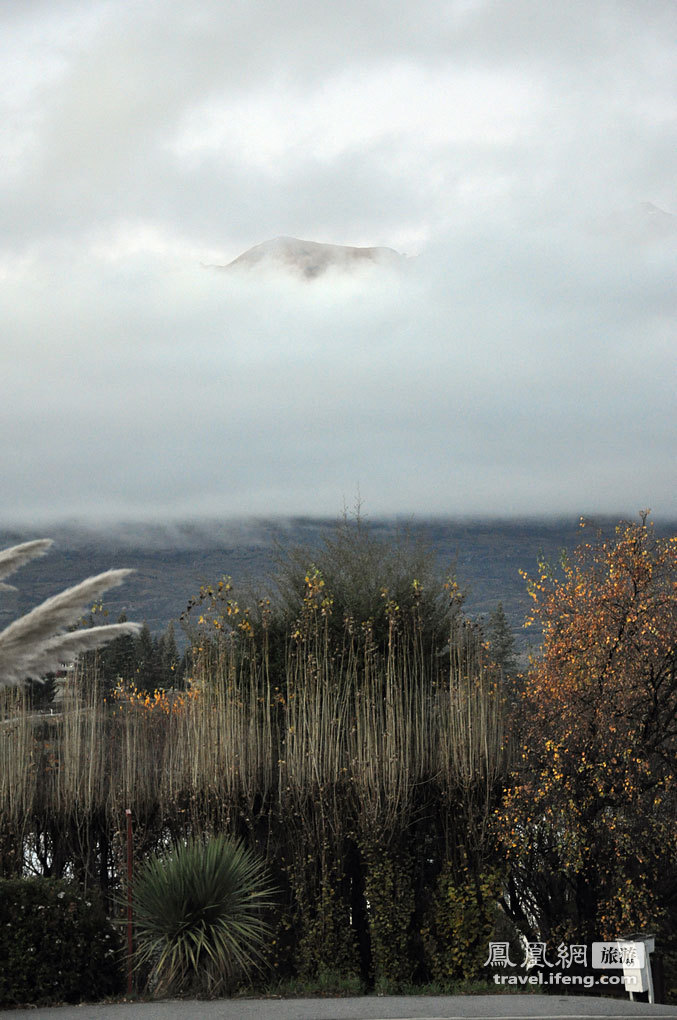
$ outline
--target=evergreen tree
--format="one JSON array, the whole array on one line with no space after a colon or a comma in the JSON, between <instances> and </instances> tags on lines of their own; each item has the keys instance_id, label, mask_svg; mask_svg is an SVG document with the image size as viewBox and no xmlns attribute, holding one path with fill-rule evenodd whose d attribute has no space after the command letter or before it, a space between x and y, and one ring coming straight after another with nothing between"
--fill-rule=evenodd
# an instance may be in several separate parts
<instances>
[{"instance_id":1,"label":"evergreen tree","mask_svg":"<svg viewBox=\"0 0 677 1020\"><path fill-rule=\"evenodd\" d=\"M159 656L162 685L165 689L176 686L180 678L179 668L180 660L175 638L174 624L171 620L166 631L159 641Z\"/></svg>"},{"instance_id":2,"label":"evergreen tree","mask_svg":"<svg viewBox=\"0 0 677 1020\"><path fill-rule=\"evenodd\" d=\"M137 655L136 651L137 641L131 634L124 634L113 641L99 653L99 668L106 693L111 690L117 685L119 680L128 681L135 678L137 666ZM123 611L118 618L118 623L124 623L128 619Z\"/></svg>"},{"instance_id":3,"label":"evergreen tree","mask_svg":"<svg viewBox=\"0 0 677 1020\"><path fill-rule=\"evenodd\" d=\"M514 648L515 644L514 637L505 614L502 602L499 602L494 611L490 614L486 630L487 637L489 642L491 657L501 669L504 678L511 678L517 672L517 663Z\"/></svg>"},{"instance_id":4,"label":"evergreen tree","mask_svg":"<svg viewBox=\"0 0 677 1020\"><path fill-rule=\"evenodd\" d=\"M145 620L135 644L136 668L136 684L139 689L151 692L162 686L159 644L158 639L152 636L148 625Z\"/></svg>"},{"instance_id":5,"label":"evergreen tree","mask_svg":"<svg viewBox=\"0 0 677 1020\"><path fill-rule=\"evenodd\" d=\"M53 708L55 694L56 694L56 673L48 673L42 681L27 680L28 696L28 701L32 708L37 711Z\"/></svg>"}]
</instances>

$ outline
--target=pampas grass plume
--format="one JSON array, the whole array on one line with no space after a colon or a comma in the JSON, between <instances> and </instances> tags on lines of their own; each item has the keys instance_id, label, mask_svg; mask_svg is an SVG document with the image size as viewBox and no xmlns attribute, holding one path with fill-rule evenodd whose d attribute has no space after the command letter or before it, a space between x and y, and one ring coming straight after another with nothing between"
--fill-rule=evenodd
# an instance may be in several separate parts
<instances>
[{"instance_id":1,"label":"pampas grass plume","mask_svg":"<svg viewBox=\"0 0 677 1020\"><path fill-rule=\"evenodd\" d=\"M133 571L119 568L96 575L48 599L0 632L0 687L19 684L28 679L41 679L45 674L73 661L83 652L98 648L124 634L138 634L141 624L130 622L106 625L79 631L64 633L104 592L122 583ZM50 539L42 539L9 548L0 552L0 578L4 578L35 557L44 554L53 543Z\"/></svg>"}]
</instances>

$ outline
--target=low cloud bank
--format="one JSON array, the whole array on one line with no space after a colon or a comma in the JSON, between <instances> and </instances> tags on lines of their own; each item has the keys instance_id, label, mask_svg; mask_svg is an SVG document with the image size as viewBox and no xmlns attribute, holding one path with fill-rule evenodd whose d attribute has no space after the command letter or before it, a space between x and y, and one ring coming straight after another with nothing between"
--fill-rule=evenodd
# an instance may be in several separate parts
<instances>
[{"instance_id":1,"label":"low cloud bank","mask_svg":"<svg viewBox=\"0 0 677 1020\"><path fill-rule=\"evenodd\" d=\"M207 515L333 514L359 490L374 514L635 512L637 501L669 516L677 509L669 468L675 459L673 371L674 233L655 233L642 216L642 243L580 217L570 223L467 223L440 231L402 273L370 265L352 273L328 271L309 286L283 272L232 276L204 266L184 252L143 252L110 258L50 245L7 273L1 287L14 312L7 339L6 397L1 405L4 520L63 516L155 519Z\"/></svg>"}]
</instances>

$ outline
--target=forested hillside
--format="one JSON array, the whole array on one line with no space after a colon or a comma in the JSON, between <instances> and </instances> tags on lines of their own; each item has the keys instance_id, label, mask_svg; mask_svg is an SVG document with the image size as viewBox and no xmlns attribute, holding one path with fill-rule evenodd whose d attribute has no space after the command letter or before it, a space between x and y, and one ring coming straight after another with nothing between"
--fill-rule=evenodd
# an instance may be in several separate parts
<instances>
[{"instance_id":1,"label":"forested hillside","mask_svg":"<svg viewBox=\"0 0 677 1020\"><path fill-rule=\"evenodd\" d=\"M224 575L230 576L243 602L252 590L264 586L275 568L276 548L317 547L336 522L329 519L295 518L291 519L160 524L124 525L102 528L70 526L0 529L0 548L43 535L56 539L49 557L24 569L17 592L5 593L0 608L0 622L4 624L58 590L75 583L84 576L115 567L133 567L137 572L125 585L107 596L105 606L112 621L124 611L128 618L147 622L152 633L164 632L170 620L177 620L202 583L215 583ZM521 629L529 604L520 570L534 572L540 555L556 561L563 549L572 549L580 539L579 519L487 521L439 519L410 521L384 520L369 522L374 536L384 539L408 527L413 537L427 543L435 553L441 573L453 572L466 597L466 610L472 615L489 615L501 601L519 649L523 651L531 637ZM595 522L606 533L611 533L618 519L602 519ZM674 533L675 526L657 521L656 534ZM177 627L177 640L181 645L182 633Z\"/></svg>"}]
</instances>

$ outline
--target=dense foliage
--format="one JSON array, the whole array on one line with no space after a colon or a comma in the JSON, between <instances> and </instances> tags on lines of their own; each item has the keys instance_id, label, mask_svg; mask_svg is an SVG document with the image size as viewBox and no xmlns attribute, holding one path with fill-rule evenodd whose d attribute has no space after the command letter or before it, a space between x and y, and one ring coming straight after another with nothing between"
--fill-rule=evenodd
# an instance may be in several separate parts
<instances>
[{"instance_id":1,"label":"dense foliage","mask_svg":"<svg viewBox=\"0 0 677 1020\"><path fill-rule=\"evenodd\" d=\"M452 584L438 593L448 604L445 642L422 640L420 605L424 595L419 578L413 578L404 608L382 589L386 633L377 639L368 620L332 632L333 599L318 569L307 572L299 612L287 641L283 677L275 673L269 658L265 616L255 625L224 584L223 599L207 606L196 628L192 682L186 691L146 693L124 684L104 703L94 686L73 681L65 692L62 716L36 720L22 708L20 691L6 697L0 800L3 820L0 863L7 873L18 873L36 856L53 875L72 870L82 882L114 890L121 880L121 825L127 805L133 812L138 862L173 838L229 833L265 858L281 897L270 962L279 974L314 978L333 969L384 986L428 978L430 966L421 932L439 906L434 896L440 871L457 878L471 874L474 899L485 897L482 877L496 856L488 824L504 783L508 757L504 726L505 703L478 629L459 616L457 592ZM438 945L449 944L457 935L441 914L434 923Z\"/></svg>"},{"instance_id":2,"label":"dense foliage","mask_svg":"<svg viewBox=\"0 0 677 1020\"><path fill-rule=\"evenodd\" d=\"M378 536L362 516L358 507L352 517L345 513L332 529L325 532L320 546L314 549L300 546L278 548L275 574L272 585L270 626L279 628L286 639L302 611L308 575L316 573L321 579L325 594L331 598L331 612L327 617L330 642L336 646L343 642L345 627L359 628L369 624L371 638L377 647L385 648L390 630L389 607L395 605L406 615L416 609L420 639L426 647L439 649L446 643L450 609L460 610L462 599L455 588L455 599L451 604L434 555L424 541L403 527L387 539Z\"/></svg>"},{"instance_id":3,"label":"dense foliage","mask_svg":"<svg viewBox=\"0 0 677 1020\"><path fill-rule=\"evenodd\" d=\"M657 929L660 947L669 951L677 908L676 792L677 728L677 541L656 541L645 518L620 528L615 540L586 543L557 571L545 567L529 585L544 647L524 677L516 677L511 637L500 605L483 630L464 616L462 598L453 580L439 580L425 555L409 546L387 552L366 530L345 523L299 574L302 560L294 553L282 570L278 593L241 605L228 579L204 588L191 605L186 624L192 640L192 663L184 689L147 690L137 663L134 674L102 688L101 663L67 683L59 715L35 716L22 689L2 692L0 754L0 871L9 877L39 866L45 875L73 875L85 889L100 886L112 907L124 885L123 811L132 808L135 858L169 927L153 933L148 910L139 945L158 987L201 985L206 993L233 986L235 969L223 962L203 967L211 920L199 911L198 896L173 898L165 865L146 863L171 845L192 847L195 854L227 837L262 859L277 893L266 957L276 977L390 990L432 980L447 985L481 976L491 938L516 942L518 933L549 945L615 937L640 928ZM203 901L218 902L203 867L174 856L180 875L203 875ZM178 950L167 932L190 932L194 920L200 933ZM137 652L154 644L146 633L137 640ZM240 964L249 954L243 930Z\"/></svg>"},{"instance_id":4,"label":"dense foliage","mask_svg":"<svg viewBox=\"0 0 677 1020\"><path fill-rule=\"evenodd\" d=\"M543 651L527 675L522 700L522 752L501 811L501 830L511 864L511 879L507 901L512 915L522 928L550 941L592 940L655 927L667 937L677 902L677 539L657 540L644 516L639 524L620 526L615 540L582 544L557 575L546 568L529 585L534 605L534 618L543 628Z\"/></svg>"},{"instance_id":5,"label":"dense foliage","mask_svg":"<svg viewBox=\"0 0 677 1020\"><path fill-rule=\"evenodd\" d=\"M51 879L0 879L0 1006L7 1007L27 1004L38 1005L61 1001L72 1002L93 1001L118 993L122 986L121 956L118 935L106 918L97 890L83 892L69 883Z\"/></svg>"}]
</instances>

